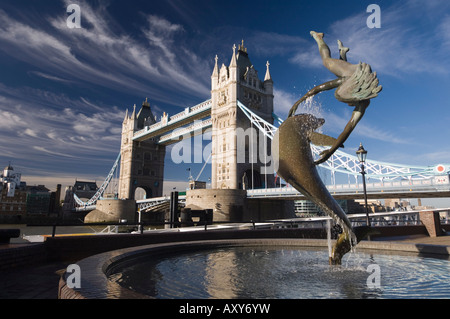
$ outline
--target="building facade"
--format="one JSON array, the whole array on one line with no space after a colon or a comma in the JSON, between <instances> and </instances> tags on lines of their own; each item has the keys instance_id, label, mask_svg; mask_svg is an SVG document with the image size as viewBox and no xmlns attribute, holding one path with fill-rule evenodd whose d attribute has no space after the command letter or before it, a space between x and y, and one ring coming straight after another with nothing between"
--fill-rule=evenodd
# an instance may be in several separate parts
<instances>
[{"instance_id":1,"label":"building facade","mask_svg":"<svg viewBox=\"0 0 450 319\"><path fill-rule=\"evenodd\" d=\"M247 50L242 42L237 51L234 45L231 60L228 66L224 64L219 67L217 55L214 68L211 78L211 93L212 107L211 111L212 125L212 162L211 185L212 189L233 189L273 187L274 183L273 169L270 171L270 150L271 144L270 140L253 127L247 117L238 107L237 102L239 101L269 123L273 123L273 82L270 74L268 62L264 80L259 79L258 72L250 61Z\"/></svg>"},{"instance_id":2,"label":"building facade","mask_svg":"<svg viewBox=\"0 0 450 319\"><path fill-rule=\"evenodd\" d=\"M26 217L47 216L51 215L57 216L60 211L60 203L61 185L58 184L55 192L52 192L43 185L31 186L27 186L25 182L21 181L21 174L15 172L12 166L8 165L4 170L1 176L0 193L0 220L10 222L19 222L24 221Z\"/></svg>"},{"instance_id":3,"label":"building facade","mask_svg":"<svg viewBox=\"0 0 450 319\"><path fill-rule=\"evenodd\" d=\"M159 197L163 195L164 163L165 153L166 149L164 145L158 145L154 139L150 139L142 142L133 141L133 136L135 132L155 123L155 118L151 110L149 102L147 100L143 102L140 112L136 112L136 105L130 117L127 110L122 126L121 153L119 189L119 199L135 199L135 192L139 189L144 190L146 198Z\"/></svg>"}]
</instances>

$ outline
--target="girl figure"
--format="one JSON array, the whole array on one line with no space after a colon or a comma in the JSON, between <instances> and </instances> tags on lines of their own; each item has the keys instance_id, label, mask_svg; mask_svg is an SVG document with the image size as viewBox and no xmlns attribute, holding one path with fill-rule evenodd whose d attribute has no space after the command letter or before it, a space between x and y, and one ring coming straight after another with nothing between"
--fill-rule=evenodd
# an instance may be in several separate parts
<instances>
[{"instance_id":1,"label":"girl figure","mask_svg":"<svg viewBox=\"0 0 450 319\"><path fill-rule=\"evenodd\" d=\"M371 68L367 63L352 64L348 62L346 55L349 49L343 46L342 42L338 40L338 44L340 53L340 59L333 59L328 46L323 39L325 34L312 31L310 33L317 43L318 47L324 66L338 78L315 87L294 104L289 113L288 117L293 116L301 103L307 99L321 92L336 88L335 95L336 99L355 108L349 121L342 132L331 147L320 154L321 157L314 163L317 165L326 161L339 147L343 147L343 144L361 119L370 103L370 99L375 98L382 89L377 78L376 72L372 72Z\"/></svg>"}]
</instances>

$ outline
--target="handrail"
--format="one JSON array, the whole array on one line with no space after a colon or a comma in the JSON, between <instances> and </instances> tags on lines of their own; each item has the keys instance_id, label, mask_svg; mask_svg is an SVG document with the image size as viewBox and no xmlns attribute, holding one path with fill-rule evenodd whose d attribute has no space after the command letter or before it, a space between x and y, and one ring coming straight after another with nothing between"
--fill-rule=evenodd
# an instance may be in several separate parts
<instances>
[{"instance_id":1,"label":"handrail","mask_svg":"<svg viewBox=\"0 0 450 319\"><path fill-rule=\"evenodd\" d=\"M254 229L259 225L263 226L267 225L280 226L285 224L290 225L303 223L320 222L326 221L332 219L330 216L320 216L316 217L300 217L287 219L283 219L260 221L249 220L247 221L205 221L193 222L198 226L203 226L206 231L208 226L217 225L235 225L239 224L243 226L247 224ZM134 222L130 223L126 222L120 223L91 223L87 224L81 223L63 223L41 224L27 224L28 227L52 227L52 237L55 237L57 227L86 226L136 226L137 229L140 229L142 235L144 226L162 226L164 225L179 226L185 222L176 221L174 222ZM374 213L369 213L369 218L394 217L404 215L409 215L418 214L421 212L431 211L436 212L450 212L450 208L441 208L437 209L420 210L404 211L397 211ZM347 214L348 218L351 220L355 220L359 218L365 218L366 214ZM450 224L450 219L446 218L444 222L441 221L441 224ZM179 228L171 228L174 229L183 229L184 227ZM416 222L420 223L420 217Z\"/></svg>"}]
</instances>

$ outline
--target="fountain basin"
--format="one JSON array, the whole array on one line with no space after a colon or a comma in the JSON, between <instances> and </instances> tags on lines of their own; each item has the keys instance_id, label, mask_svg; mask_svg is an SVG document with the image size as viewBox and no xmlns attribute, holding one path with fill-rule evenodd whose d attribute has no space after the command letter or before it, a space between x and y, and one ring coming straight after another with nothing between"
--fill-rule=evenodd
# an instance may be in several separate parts
<instances>
[{"instance_id":1,"label":"fountain basin","mask_svg":"<svg viewBox=\"0 0 450 319\"><path fill-rule=\"evenodd\" d=\"M89 257L78 262L81 270L81 288L69 288L66 282L68 273L61 277L59 295L61 299L72 298L105 299L202 298L252 298L251 293L240 292L227 295L208 295L203 292L189 295L177 294L167 295L149 292L157 286L143 288L128 286L137 278L124 280L126 273L138 273L142 280L155 278L153 273L156 271L165 278L165 283L182 282L187 270L194 269L203 279L201 267L209 265L206 270L210 271L214 270L213 264L220 268L226 268L228 278L237 278L236 274L278 272L272 279L265 276L262 281L256 277L249 281L262 282L272 288L277 287L277 279L286 276L298 286L304 278L296 278L293 274L298 273L304 263L312 266L305 272L322 274L315 280L326 281L325 275L330 278L337 277L332 272L338 270L341 277L343 272L350 276L351 280L345 279L342 286L353 285L355 276L359 278L358 287L364 286L369 275L367 271L368 264L380 262L381 278L381 288L369 291L351 287L352 294L338 294L332 293L318 294L286 293L279 295L253 295L254 298L407 298L417 298L419 293L422 298L449 297L450 292L444 283L438 291L425 295L423 291L434 291L433 283L441 281L448 282L450 278L449 247L443 246L407 244L388 242L361 242L357 247L357 251L344 258L343 265L338 267L329 267L327 257L328 240L314 239L237 239L235 240L216 240L157 244L116 250ZM382 293L390 289L385 285L393 281L389 277L388 270L398 263L397 256L402 257L402 265L394 268L405 273L394 275L400 278L406 274L414 288L401 290L407 292L415 289L416 293L409 295L402 294ZM240 268L249 261L236 261L233 267L222 267L224 262L229 262L237 254L258 256L255 269ZM150 273L142 274L141 270L132 268L140 264L144 265L144 269L152 269ZM207 278L219 278L224 275L218 272L215 274L209 273ZM192 278L192 272L189 276L194 283L205 284L198 279ZM437 276L429 281L423 281L431 275L429 270ZM423 258L427 256L439 256L444 259ZM166 268L171 270L166 274L160 272ZM219 284L228 283L222 280L216 280ZM157 291L165 290L158 285ZM281 259L282 254L290 258ZM148 262L152 263L152 268L148 268ZM387 262L382 259L389 255ZM218 291L216 286L209 289ZM215 258L223 262L214 262ZM180 268L173 265L185 265ZM425 282L424 287L417 286ZM281 264L281 269L274 267ZM270 269L263 268L268 265Z\"/></svg>"}]
</instances>

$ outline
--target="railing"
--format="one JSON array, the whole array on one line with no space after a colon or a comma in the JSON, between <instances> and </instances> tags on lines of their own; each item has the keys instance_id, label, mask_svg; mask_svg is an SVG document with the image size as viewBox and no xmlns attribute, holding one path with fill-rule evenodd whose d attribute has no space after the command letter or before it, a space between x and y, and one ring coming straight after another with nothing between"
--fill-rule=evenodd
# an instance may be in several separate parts
<instances>
[{"instance_id":1,"label":"railing","mask_svg":"<svg viewBox=\"0 0 450 319\"><path fill-rule=\"evenodd\" d=\"M96 235L109 234L118 232L118 227L126 227L135 229L134 234L140 234L161 231L187 231L231 229L261 229L292 228L326 228L326 222L332 218L324 215L318 217L306 217L276 220L258 221L253 220L236 222L230 221L218 222L220 221L202 221L194 222L194 227L179 227L186 222L181 221L169 222L147 222L129 223L125 222L119 223L91 223L87 224L77 223L70 223L40 224L35 226L45 226L52 227L52 237L56 236L56 227L87 226L85 227L100 226L106 227L102 231L96 232ZM419 211L408 211L394 212L369 213L372 226L398 226L421 225ZM366 225L366 214L347 214L354 227ZM440 220L441 225L450 225L450 208L431 209L430 211L447 212L446 217ZM165 228L145 231L145 226L158 227L156 226L170 227L170 229ZM32 225L26 225L31 227Z\"/></svg>"},{"instance_id":2,"label":"railing","mask_svg":"<svg viewBox=\"0 0 450 319\"><path fill-rule=\"evenodd\" d=\"M211 118L203 121L196 121L192 124L186 127L176 129L173 131L165 135L161 136L158 143L160 144L164 144L170 142L178 142L180 137L187 135L185 134L198 133L203 133L203 129L208 128L212 126L212 120Z\"/></svg>"},{"instance_id":3,"label":"railing","mask_svg":"<svg viewBox=\"0 0 450 319\"><path fill-rule=\"evenodd\" d=\"M140 211L142 211L164 203L170 202L170 196L166 196L162 197L155 198L140 200L136 201L137 206ZM185 202L186 196L180 195L179 194L178 201L181 202Z\"/></svg>"},{"instance_id":4,"label":"railing","mask_svg":"<svg viewBox=\"0 0 450 319\"><path fill-rule=\"evenodd\" d=\"M401 181L388 181L372 183L366 183L367 193L381 192L379 193L400 192L437 192L435 193L444 192L450 192L450 182L446 179L439 179L437 176L432 178L423 180ZM247 195L249 198L256 197L286 197L293 196L304 197L303 194L292 187L275 187L277 188L257 189L251 189L247 190ZM336 185L328 185L326 186L330 193L335 194L340 193L359 192L363 192L362 184L338 184Z\"/></svg>"},{"instance_id":5,"label":"railing","mask_svg":"<svg viewBox=\"0 0 450 319\"><path fill-rule=\"evenodd\" d=\"M158 130L171 125L175 124L180 121L187 118L191 117L204 112L211 109L212 101L208 100L195 106L186 108L183 112L178 113L172 116L150 126L146 126L145 128L134 133L133 139L140 138L147 134L154 133Z\"/></svg>"}]
</instances>

